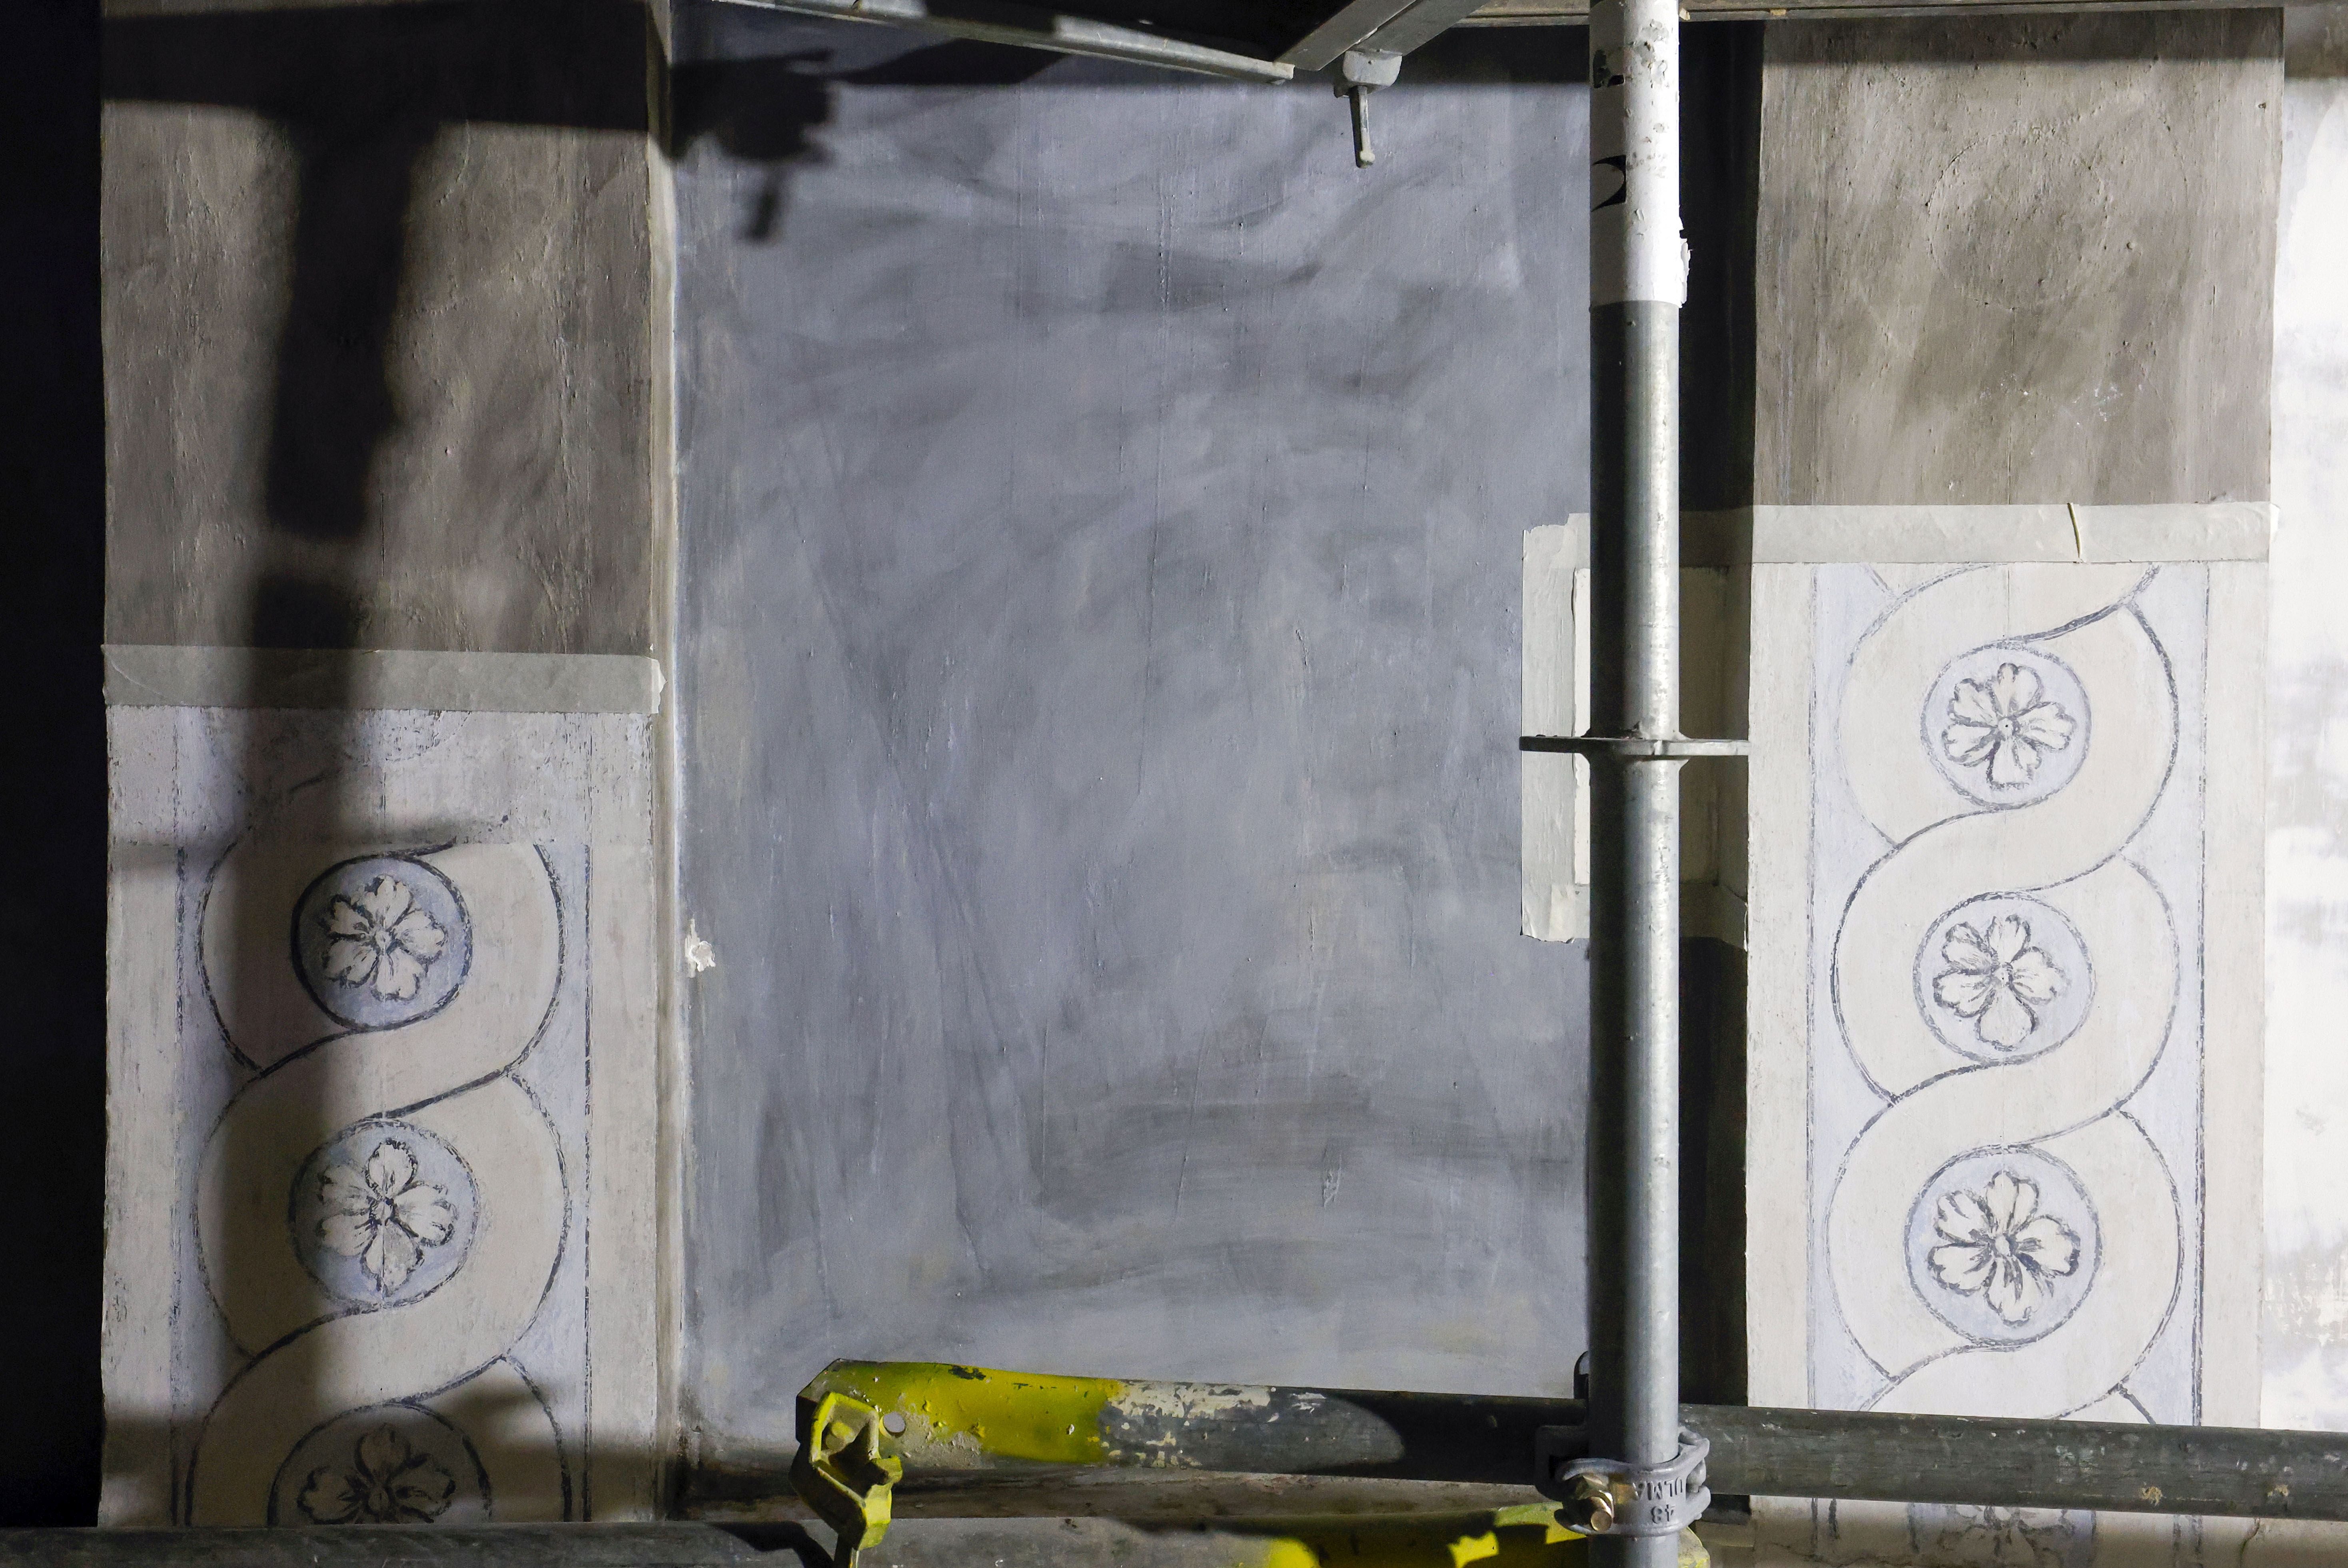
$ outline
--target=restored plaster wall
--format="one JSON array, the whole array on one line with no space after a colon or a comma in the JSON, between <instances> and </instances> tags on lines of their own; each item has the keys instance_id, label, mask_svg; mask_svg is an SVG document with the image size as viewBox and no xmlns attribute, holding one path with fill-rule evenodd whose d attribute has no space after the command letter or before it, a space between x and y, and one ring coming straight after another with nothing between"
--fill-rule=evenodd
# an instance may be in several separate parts
<instances>
[{"instance_id":1,"label":"restored plaster wall","mask_svg":"<svg viewBox=\"0 0 2348 1568\"><path fill-rule=\"evenodd\" d=\"M2240 11L1781 25L1767 29L1756 291L1759 313L1754 498L1763 504L2153 503L2265 498L2274 203L2281 91L2278 13Z\"/></svg>"},{"instance_id":2,"label":"restored plaster wall","mask_svg":"<svg viewBox=\"0 0 2348 1568\"><path fill-rule=\"evenodd\" d=\"M523 4L388 5L273 12L181 5L172 15L115 15L107 22L103 218L109 495L108 641L118 642L644 653L650 649L654 593L646 26L641 7L613 0L554 6Z\"/></svg>"},{"instance_id":3,"label":"restored plaster wall","mask_svg":"<svg viewBox=\"0 0 2348 1568\"><path fill-rule=\"evenodd\" d=\"M1549 31L1421 63L1374 105L1380 163L1354 169L1341 107L1319 82L1273 90L1201 84L707 8L679 81L683 607L684 911L716 958L687 988L694 1064L685 1415L705 1446L788 1442L791 1393L832 1356L939 1357L1052 1369L1498 1390L1564 1389L1580 1348L1582 952L1516 935L1519 537L1584 497L1583 259L1580 37Z\"/></svg>"},{"instance_id":4,"label":"restored plaster wall","mask_svg":"<svg viewBox=\"0 0 2348 1568\"><path fill-rule=\"evenodd\" d=\"M2348 580L2348 479L2339 463L2348 446L2348 6L2293 12L2289 23L2275 338L2275 497L2283 520L2275 540L2271 652L2269 1103L2267 1155L2269 1273L2264 1414L2269 1425L2348 1429L2348 1184L2343 1184L2342 1140L2348 1135L2348 1065L2338 1048L2338 1025L2348 999L2348 640L2339 618L2340 586Z\"/></svg>"}]
</instances>

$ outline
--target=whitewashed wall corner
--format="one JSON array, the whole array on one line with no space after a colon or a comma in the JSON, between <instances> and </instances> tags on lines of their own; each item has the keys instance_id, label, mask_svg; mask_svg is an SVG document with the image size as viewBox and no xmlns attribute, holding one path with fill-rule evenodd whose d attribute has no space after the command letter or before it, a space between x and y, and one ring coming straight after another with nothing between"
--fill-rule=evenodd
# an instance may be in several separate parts
<instances>
[{"instance_id":1,"label":"whitewashed wall corner","mask_svg":"<svg viewBox=\"0 0 2348 1568\"><path fill-rule=\"evenodd\" d=\"M1584 734L1590 723L1591 579L1589 518L1574 513L1566 523L1529 528L1522 540L1522 734ZM1521 934L1538 940L1564 941L1587 938L1591 866L1589 765L1584 759L1553 752L1520 754ZM1743 946L1746 939L1744 784L1737 763L1703 762L1683 769L1683 925L1686 934ZM1706 739L1742 735L1746 570L1706 559L1682 573L1684 730Z\"/></svg>"},{"instance_id":2,"label":"whitewashed wall corner","mask_svg":"<svg viewBox=\"0 0 2348 1568\"><path fill-rule=\"evenodd\" d=\"M1588 593L1588 529L1586 518L1578 515L1566 523L1527 529L1522 539L1522 733L1560 735L1583 733L1587 726L1588 621L1578 602ZM1522 882L1522 935L1548 942L1583 939L1588 937L1589 827L1587 763L1563 753L1523 753L1519 757Z\"/></svg>"}]
</instances>

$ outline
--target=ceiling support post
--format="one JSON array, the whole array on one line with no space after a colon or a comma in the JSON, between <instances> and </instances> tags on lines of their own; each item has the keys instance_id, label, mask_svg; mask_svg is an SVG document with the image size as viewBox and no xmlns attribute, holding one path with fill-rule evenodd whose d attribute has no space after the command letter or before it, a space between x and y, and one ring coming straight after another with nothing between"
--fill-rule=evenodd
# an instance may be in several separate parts
<instances>
[{"instance_id":1,"label":"ceiling support post","mask_svg":"<svg viewBox=\"0 0 2348 1568\"><path fill-rule=\"evenodd\" d=\"M1678 323L1685 294L1686 254L1680 226L1680 24L1675 0L1595 0L1591 8L1592 733L1663 742L1679 737ZM1632 1474L1666 1471L1681 1459L1678 1324L1679 775L1684 760L1625 746L1592 754L1591 1102L1588 1148L1589 1451ZM1619 1508L1622 1532L1597 1536L1592 1561L1603 1568L1664 1568L1677 1561L1676 1528L1650 1534Z\"/></svg>"}]
</instances>

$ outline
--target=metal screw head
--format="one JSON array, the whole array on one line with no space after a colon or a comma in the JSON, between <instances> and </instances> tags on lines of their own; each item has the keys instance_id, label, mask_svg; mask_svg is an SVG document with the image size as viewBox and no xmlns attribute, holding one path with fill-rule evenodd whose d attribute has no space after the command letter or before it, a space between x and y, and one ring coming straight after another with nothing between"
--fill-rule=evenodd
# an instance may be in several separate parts
<instances>
[{"instance_id":1,"label":"metal screw head","mask_svg":"<svg viewBox=\"0 0 2348 1568\"><path fill-rule=\"evenodd\" d=\"M1565 1511L1573 1527L1586 1533L1601 1533L1612 1528L1616 1514L1614 1499L1606 1481L1597 1475L1584 1474L1574 1479Z\"/></svg>"}]
</instances>

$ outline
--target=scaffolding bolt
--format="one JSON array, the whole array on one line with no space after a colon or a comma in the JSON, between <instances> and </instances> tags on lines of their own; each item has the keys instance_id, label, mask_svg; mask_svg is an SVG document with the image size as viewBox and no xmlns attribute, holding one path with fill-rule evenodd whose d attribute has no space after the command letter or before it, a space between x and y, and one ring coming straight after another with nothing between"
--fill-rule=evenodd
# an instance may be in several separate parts
<instances>
[{"instance_id":1,"label":"scaffolding bolt","mask_svg":"<svg viewBox=\"0 0 2348 1568\"><path fill-rule=\"evenodd\" d=\"M1612 1528L1616 1516L1615 1501L1611 1488L1601 1476L1584 1474L1574 1479L1562 1513L1569 1526L1586 1534L1606 1533Z\"/></svg>"},{"instance_id":2,"label":"scaffolding bolt","mask_svg":"<svg viewBox=\"0 0 2348 1568\"><path fill-rule=\"evenodd\" d=\"M1367 99L1372 91L1393 85L1397 79L1402 56L1387 51L1348 49L1338 61L1338 94L1350 98L1356 167L1371 167L1376 159L1368 137Z\"/></svg>"}]
</instances>

